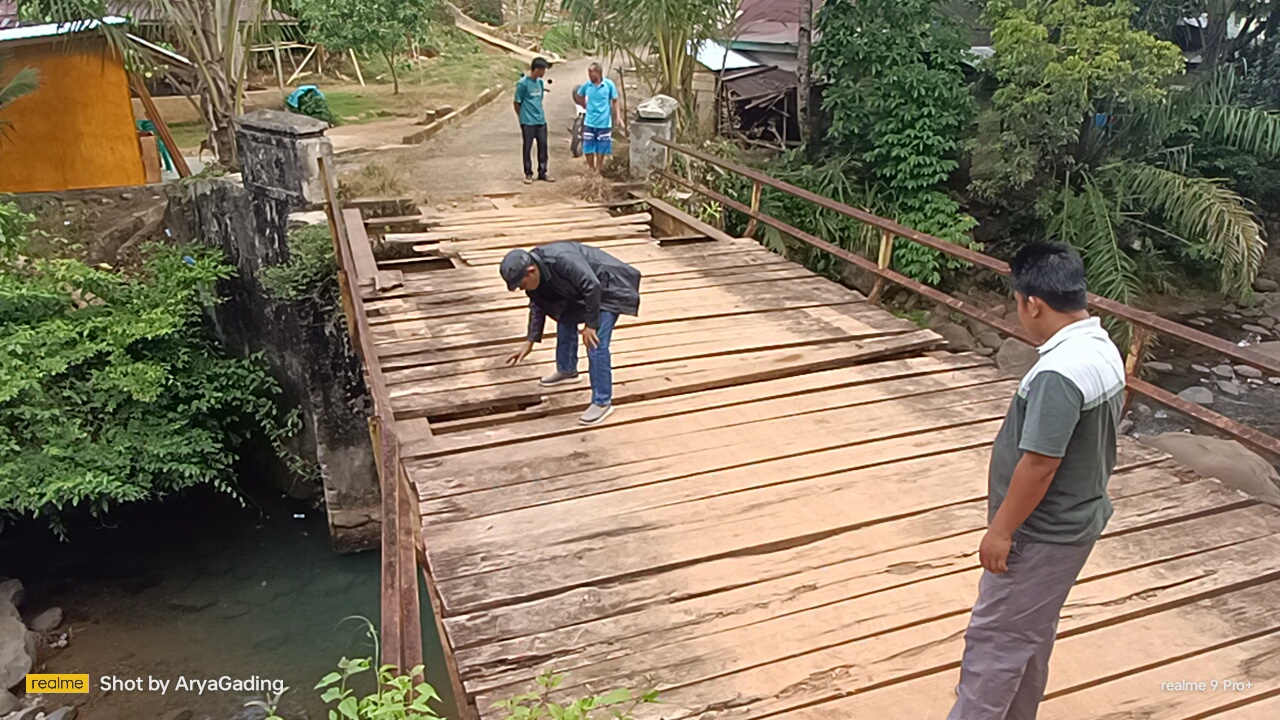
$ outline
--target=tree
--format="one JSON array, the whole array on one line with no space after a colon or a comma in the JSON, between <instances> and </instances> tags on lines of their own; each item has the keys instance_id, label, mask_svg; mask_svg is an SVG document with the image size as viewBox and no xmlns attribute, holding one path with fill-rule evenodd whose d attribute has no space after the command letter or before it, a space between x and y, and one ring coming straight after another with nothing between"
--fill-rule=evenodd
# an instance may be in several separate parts
<instances>
[{"instance_id":1,"label":"tree","mask_svg":"<svg viewBox=\"0 0 1280 720\"><path fill-rule=\"evenodd\" d=\"M696 61L690 50L706 41L723 38L729 31L737 6L733 0L563 0L562 7L584 37L594 38L603 53L626 56L630 65L642 69L656 91L670 96L679 101L687 117L692 114L692 84Z\"/></svg>"},{"instance_id":2,"label":"tree","mask_svg":"<svg viewBox=\"0 0 1280 720\"><path fill-rule=\"evenodd\" d=\"M1128 0L1091 3L1078 0L992 0L987 17L993 25L994 71L1001 84L992 101L1003 126L992 162L974 169L974 192L996 201L1007 200L1014 192L1031 190L1050 237L1076 245L1084 255L1095 292L1128 303L1142 291L1146 268L1160 268L1172 259L1216 266L1222 291L1247 295L1265 249L1262 228L1241 197L1216 180L1195 176L1190 161L1196 142L1209 139L1231 147L1273 155L1280 151L1280 123L1275 116L1236 105L1232 90L1210 79L1179 88L1169 83L1184 70L1180 49L1130 24L1137 8Z\"/></svg>"},{"instance_id":3,"label":"tree","mask_svg":"<svg viewBox=\"0 0 1280 720\"><path fill-rule=\"evenodd\" d=\"M272 10L272 0L133 0L133 8L148 8L164 17L175 49L194 64L192 92L199 98L199 109L215 153L220 162L231 167L238 166L234 136L233 120L242 111L247 71L251 57L249 50L259 35L263 20ZM100 20L108 14L107 4L101 0L20 0L22 4L49 21L79 23L89 20ZM119 28L102 24L100 29L118 49L124 49L126 40Z\"/></svg>"},{"instance_id":4,"label":"tree","mask_svg":"<svg viewBox=\"0 0 1280 720\"><path fill-rule=\"evenodd\" d=\"M45 517L58 529L63 515L76 509L101 514L118 504L155 498L200 484L233 493L236 459L257 441L279 444L297 427L298 414L284 412L278 403L280 390L261 357L238 359L225 356L205 327L205 313L216 301L211 289L232 272L212 252L168 246L148 247L142 271L127 274L76 260L39 258L25 242L27 218L10 203L0 203L0 515Z\"/></svg>"},{"instance_id":5,"label":"tree","mask_svg":"<svg viewBox=\"0 0 1280 720\"><path fill-rule=\"evenodd\" d=\"M1268 35L1273 36L1280 30L1280 4L1271 0L1148 0L1141 2L1134 20L1138 28L1151 32L1161 39L1174 40L1179 26L1185 19L1204 19L1201 35L1204 45L1196 51L1202 58L1202 67L1209 68L1236 62L1256 41ZM1232 26L1238 26L1238 33L1231 37Z\"/></svg>"},{"instance_id":6,"label":"tree","mask_svg":"<svg viewBox=\"0 0 1280 720\"><path fill-rule=\"evenodd\" d=\"M410 39L419 36L430 22L438 16L439 6L431 0L298 0L297 4L303 18L310 23L309 37L330 50L368 52L376 52L382 55L388 64L393 81L394 94L399 94L397 60L410 46Z\"/></svg>"},{"instance_id":7,"label":"tree","mask_svg":"<svg viewBox=\"0 0 1280 720\"><path fill-rule=\"evenodd\" d=\"M864 204L907 225L965 246L973 243L968 233L976 223L940 188L957 168L963 139L974 118L975 104L964 81L962 66L965 47L958 27L940 13L941 0L863 0L825 3L817 18L822 38L814 47L815 72L826 80L822 103L832 125L822 142L828 153L861 164ZM894 252L894 266L920 280L938 283L946 266L956 267L938 252L909 243L899 243Z\"/></svg>"},{"instance_id":8,"label":"tree","mask_svg":"<svg viewBox=\"0 0 1280 720\"><path fill-rule=\"evenodd\" d=\"M0 112L21 97L35 91L39 83L38 72L32 68L22 68L10 78L4 80L3 58L0 56ZM0 117L0 139L3 139L8 123Z\"/></svg>"},{"instance_id":9,"label":"tree","mask_svg":"<svg viewBox=\"0 0 1280 720\"><path fill-rule=\"evenodd\" d=\"M807 147L811 141L813 122L811 103L812 95L812 58L813 0L800 0L797 57L798 64L797 77L797 109L802 141Z\"/></svg>"}]
</instances>

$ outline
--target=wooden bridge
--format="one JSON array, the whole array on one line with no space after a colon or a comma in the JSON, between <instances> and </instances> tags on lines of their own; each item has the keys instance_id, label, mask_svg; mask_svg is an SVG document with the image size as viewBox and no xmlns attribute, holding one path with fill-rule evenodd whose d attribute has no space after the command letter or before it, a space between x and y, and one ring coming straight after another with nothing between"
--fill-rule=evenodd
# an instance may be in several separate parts
<instances>
[{"instance_id":1,"label":"wooden bridge","mask_svg":"<svg viewBox=\"0 0 1280 720\"><path fill-rule=\"evenodd\" d=\"M338 229L354 330L367 362L390 477L386 519L416 502L411 521L401 512L384 538L417 545L466 714L503 719L493 703L526 691L543 671L563 672L562 699L654 683L662 704L638 708L639 718L706 719L944 718L953 700L966 623L981 571L976 552L984 527L987 451L1017 385L983 356L946 352L941 338L746 240L716 236L654 240L648 213L616 216L603 206L557 205L373 222L370 229L417 250L412 259L375 264L357 210ZM1186 471L1155 451L1125 439L1111 490L1117 512L1065 607L1042 719L1274 720L1280 711L1280 511ZM585 429L574 422L589 401L586 386L541 388L535 380L554 366L552 337L518 368L501 363L524 336L526 299L506 291L495 266L507 249L569 238L601 246L644 272L641 316L622 320L613 340L616 414L602 427ZM392 567L383 588L394 597L414 559L384 547ZM393 597L384 603L384 628L409 614Z\"/></svg>"}]
</instances>

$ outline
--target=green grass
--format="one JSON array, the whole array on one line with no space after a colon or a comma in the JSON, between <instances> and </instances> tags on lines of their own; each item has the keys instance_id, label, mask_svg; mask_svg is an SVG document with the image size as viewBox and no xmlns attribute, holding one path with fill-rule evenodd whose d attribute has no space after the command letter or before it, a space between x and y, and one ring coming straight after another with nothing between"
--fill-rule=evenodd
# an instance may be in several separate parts
<instances>
[{"instance_id":1,"label":"green grass","mask_svg":"<svg viewBox=\"0 0 1280 720\"><path fill-rule=\"evenodd\" d=\"M366 92L358 91L330 91L324 93L330 108L340 123L345 124L358 124L383 119L385 110L383 99Z\"/></svg>"},{"instance_id":2,"label":"green grass","mask_svg":"<svg viewBox=\"0 0 1280 720\"><path fill-rule=\"evenodd\" d=\"M181 150L196 149L208 137L203 121L191 121L171 124L169 128L175 142Z\"/></svg>"}]
</instances>

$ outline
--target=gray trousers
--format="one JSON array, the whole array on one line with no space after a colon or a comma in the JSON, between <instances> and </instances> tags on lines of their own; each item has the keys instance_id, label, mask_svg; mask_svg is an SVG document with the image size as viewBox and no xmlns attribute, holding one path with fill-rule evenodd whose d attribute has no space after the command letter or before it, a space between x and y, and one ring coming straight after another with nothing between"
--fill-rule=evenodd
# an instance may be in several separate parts
<instances>
[{"instance_id":1,"label":"gray trousers","mask_svg":"<svg viewBox=\"0 0 1280 720\"><path fill-rule=\"evenodd\" d=\"M965 648L956 702L947 720L1035 720L1048 680L1048 667L1062 607L1093 547L1092 543L1083 546L1014 542L1008 560L1008 572L1004 574L982 573L978 596L965 637Z\"/></svg>"}]
</instances>

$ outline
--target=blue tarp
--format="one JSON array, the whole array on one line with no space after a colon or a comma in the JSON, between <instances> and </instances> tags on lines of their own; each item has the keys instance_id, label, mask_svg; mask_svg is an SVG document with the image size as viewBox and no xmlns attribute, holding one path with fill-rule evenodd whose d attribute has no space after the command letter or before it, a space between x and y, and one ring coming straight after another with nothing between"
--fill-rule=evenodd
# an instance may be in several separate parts
<instances>
[{"instance_id":1,"label":"blue tarp","mask_svg":"<svg viewBox=\"0 0 1280 720\"><path fill-rule=\"evenodd\" d=\"M310 92L314 91L320 98L324 98L323 93L314 85L304 85L299 87L286 98L287 105L291 108L297 110L299 107L300 98Z\"/></svg>"}]
</instances>

